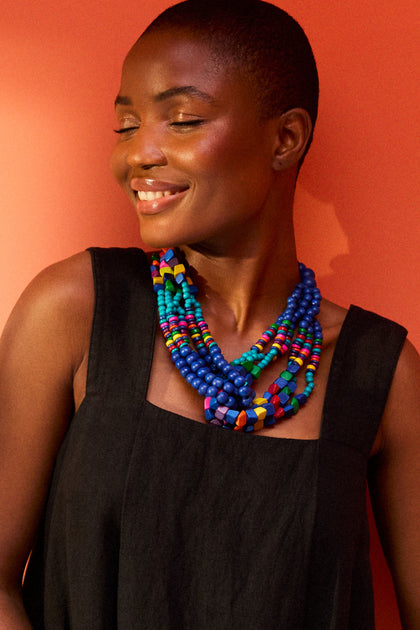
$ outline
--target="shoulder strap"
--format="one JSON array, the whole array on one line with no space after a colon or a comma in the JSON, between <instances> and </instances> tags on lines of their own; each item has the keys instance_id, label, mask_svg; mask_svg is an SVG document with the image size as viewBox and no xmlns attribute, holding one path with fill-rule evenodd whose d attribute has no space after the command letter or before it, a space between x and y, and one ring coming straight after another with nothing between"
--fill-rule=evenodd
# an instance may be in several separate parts
<instances>
[{"instance_id":1,"label":"shoulder strap","mask_svg":"<svg viewBox=\"0 0 420 630\"><path fill-rule=\"evenodd\" d=\"M128 393L132 396L145 396L153 353L156 307L146 255L142 250L135 248L90 248L95 289L95 308L91 338L87 383L87 393L102 392L111 392L115 396Z\"/></svg>"},{"instance_id":2,"label":"shoulder strap","mask_svg":"<svg viewBox=\"0 0 420 630\"><path fill-rule=\"evenodd\" d=\"M379 426L398 359L407 333L406 329L386 318L352 305L342 327L333 357L324 406L321 437L345 443L358 449L368 457Z\"/></svg>"}]
</instances>

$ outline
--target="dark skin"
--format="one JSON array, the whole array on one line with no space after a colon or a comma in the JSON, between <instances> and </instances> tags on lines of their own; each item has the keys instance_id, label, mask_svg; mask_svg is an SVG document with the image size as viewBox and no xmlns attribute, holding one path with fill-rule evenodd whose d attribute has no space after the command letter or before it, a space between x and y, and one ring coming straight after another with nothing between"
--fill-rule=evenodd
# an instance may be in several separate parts
<instances>
[{"instance_id":1,"label":"dark skin","mask_svg":"<svg viewBox=\"0 0 420 630\"><path fill-rule=\"evenodd\" d=\"M114 174L136 207L143 240L153 247L178 245L186 253L199 289L204 316L228 360L240 355L276 319L298 279L298 272L292 221L293 194L299 164L312 128L307 112L298 108L265 121L251 97L249 81L230 66L215 74L212 69L207 45L169 31L143 37L130 53L124 67L117 113L118 124L122 130L111 161ZM54 460L71 418L84 398L94 300L94 291L89 254L83 252L42 272L30 285L14 309L0 345L0 444L1 451L0 500L3 507L0 518L0 626L6 630L30 629L20 598L21 576L43 507ZM372 479L372 494L379 526L395 582L404 628L420 628L420 543L417 531L420 518L419 477L420 424L418 420L420 371L418 354L407 342L402 353L381 425L372 450L375 473ZM319 317L324 333L324 348L314 394L297 416L259 433L266 438L316 439L320 432L323 401L333 351L346 311L324 299ZM175 372L158 330L147 398L150 403L203 423L202 398ZM257 394L282 371L279 363L267 370L257 386ZM167 90L187 86L197 89L174 93ZM152 192L146 200L140 202L138 193Z\"/></svg>"}]
</instances>

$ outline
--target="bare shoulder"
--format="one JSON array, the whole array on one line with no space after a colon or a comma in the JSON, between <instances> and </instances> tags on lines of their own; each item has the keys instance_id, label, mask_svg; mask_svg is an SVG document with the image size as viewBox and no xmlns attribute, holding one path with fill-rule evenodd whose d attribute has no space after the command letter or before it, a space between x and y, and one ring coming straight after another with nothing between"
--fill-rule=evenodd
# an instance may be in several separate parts
<instances>
[{"instance_id":1,"label":"bare shoulder","mask_svg":"<svg viewBox=\"0 0 420 630\"><path fill-rule=\"evenodd\" d=\"M406 339L398 361L381 425L382 441L382 448L387 456L402 448L407 452L415 450L417 459L419 458L420 446L420 357L416 348Z\"/></svg>"},{"instance_id":2,"label":"bare shoulder","mask_svg":"<svg viewBox=\"0 0 420 630\"><path fill-rule=\"evenodd\" d=\"M39 273L31 282L25 290L17 304L17 309L36 308L52 307L75 310L85 307L89 308L93 298L93 282L89 252L81 252L49 266ZM45 308L47 315L49 309Z\"/></svg>"},{"instance_id":3,"label":"bare shoulder","mask_svg":"<svg viewBox=\"0 0 420 630\"><path fill-rule=\"evenodd\" d=\"M48 267L36 276L24 291L12 312L4 330L3 339L3 344L13 339L30 337L35 342L41 342L42 338L52 341L54 337L61 337L61 341L67 339L75 352L78 345L80 351L90 328L94 302L94 290L89 252L82 252Z\"/></svg>"}]
</instances>

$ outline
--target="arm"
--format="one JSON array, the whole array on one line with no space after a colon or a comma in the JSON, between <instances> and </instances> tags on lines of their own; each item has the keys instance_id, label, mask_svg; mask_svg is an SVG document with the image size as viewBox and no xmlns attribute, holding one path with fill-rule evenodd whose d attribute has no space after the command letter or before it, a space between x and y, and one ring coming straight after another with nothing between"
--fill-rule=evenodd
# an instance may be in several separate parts
<instances>
[{"instance_id":1,"label":"arm","mask_svg":"<svg viewBox=\"0 0 420 630\"><path fill-rule=\"evenodd\" d=\"M29 286L17 304L6 326L0 345L0 618L0 627L5 630L21 630L30 628L20 597L20 590L23 571L43 508L57 451L64 435L73 410L73 379L88 349L92 306L92 292L89 254L82 254L43 271Z\"/></svg>"},{"instance_id":2,"label":"arm","mask_svg":"<svg viewBox=\"0 0 420 630\"><path fill-rule=\"evenodd\" d=\"M420 359L412 345L406 342L399 361L393 381L381 426L382 449L371 461L370 490L374 512L381 540L394 581L402 624L405 630L417 630L420 626Z\"/></svg>"}]
</instances>

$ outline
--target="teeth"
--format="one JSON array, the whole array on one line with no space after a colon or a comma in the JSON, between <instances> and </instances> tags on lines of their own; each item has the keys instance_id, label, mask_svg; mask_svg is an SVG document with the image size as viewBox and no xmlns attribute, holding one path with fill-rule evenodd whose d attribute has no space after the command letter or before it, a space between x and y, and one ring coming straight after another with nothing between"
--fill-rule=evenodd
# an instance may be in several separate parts
<instances>
[{"instance_id":1,"label":"teeth","mask_svg":"<svg viewBox=\"0 0 420 630\"><path fill-rule=\"evenodd\" d=\"M152 201L160 198L169 196L173 194L176 194L169 191L155 191L157 192L149 191L138 191L137 196L138 194L138 198L142 201Z\"/></svg>"}]
</instances>

